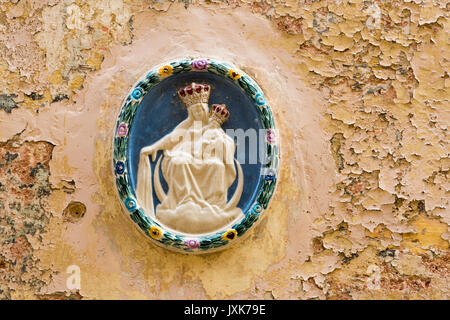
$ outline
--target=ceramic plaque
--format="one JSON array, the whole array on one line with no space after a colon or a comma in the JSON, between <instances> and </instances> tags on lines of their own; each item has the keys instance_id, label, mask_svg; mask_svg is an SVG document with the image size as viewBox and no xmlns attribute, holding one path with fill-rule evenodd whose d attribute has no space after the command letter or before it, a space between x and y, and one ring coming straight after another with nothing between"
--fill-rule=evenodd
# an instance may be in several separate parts
<instances>
[{"instance_id":1,"label":"ceramic plaque","mask_svg":"<svg viewBox=\"0 0 450 320\"><path fill-rule=\"evenodd\" d=\"M207 59L185 59L160 65L151 70L133 87L124 101L118 117L113 144L113 167L118 194L124 206L124 211L147 237L161 246L187 253L202 253L220 250L242 238L261 218L273 194L277 180L278 156L277 134L270 108L261 89L249 76L231 64Z\"/></svg>"}]
</instances>

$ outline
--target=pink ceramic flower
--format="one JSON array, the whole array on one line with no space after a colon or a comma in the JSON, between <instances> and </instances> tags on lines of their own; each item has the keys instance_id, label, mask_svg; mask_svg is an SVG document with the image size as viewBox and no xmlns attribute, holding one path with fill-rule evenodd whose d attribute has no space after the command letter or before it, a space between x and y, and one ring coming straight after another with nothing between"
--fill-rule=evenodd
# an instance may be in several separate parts
<instances>
[{"instance_id":1,"label":"pink ceramic flower","mask_svg":"<svg viewBox=\"0 0 450 320\"><path fill-rule=\"evenodd\" d=\"M195 239L188 239L190 240L186 240L185 244L187 244L185 245L191 249L195 249L199 247L200 245L199 241Z\"/></svg>"},{"instance_id":2,"label":"pink ceramic flower","mask_svg":"<svg viewBox=\"0 0 450 320\"><path fill-rule=\"evenodd\" d=\"M199 70L205 70L208 66L208 61L204 59L201 59L193 61L192 66L194 69Z\"/></svg>"},{"instance_id":3,"label":"pink ceramic flower","mask_svg":"<svg viewBox=\"0 0 450 320\"><path fill-rule=\"evenodd\" d=\"M126 136L128 132L128 129L125 123L122 123L118 126L117 131L117 135L120 137Z\"/></svg>"},{"instance_id":4,"label":"pink ceramic flower","mask_svg":"<svg viewBox=\"0 0 450 320\"><path fill-rule=\"evenodd\" d=\"M267 135L266 137L268 142L270 143L274 143L276 140L276 135L274 130L273 129L269 129L268 131L267 129Z\"/></svg>"}]
</instances>

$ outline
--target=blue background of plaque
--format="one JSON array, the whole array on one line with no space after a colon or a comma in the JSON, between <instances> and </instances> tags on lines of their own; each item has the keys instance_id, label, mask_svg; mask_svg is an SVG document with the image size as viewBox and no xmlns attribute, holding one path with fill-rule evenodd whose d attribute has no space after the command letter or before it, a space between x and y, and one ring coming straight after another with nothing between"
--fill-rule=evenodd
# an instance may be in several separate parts
<instances>
[{"instance_id":1,"label":"blue background of plaque","mask_svg":"<svg viewBox=\"0 0 450 320\"><path fill-rule=\"evenodd\" d=\"M182 121L187 118L187 111L177 94L178 89L185 87L193 82L209 84L212 88L209 104L225 104L230 112L230 119L221 127L225 130L230 128L247 130L251 128L256 130L259 142L257 148L258 155L256 164L249 164L249 154L252 149L249 145L249 140L246 136L245 163L240 161L244 176L244 188L238 206L245 213L254 201L263 178L262 174L263 166L259 157L260 151L263 155L264 150L260 150L261 141L265 141L265 136L258 130L263 128L257 109L252 100L236 85L231 81L221 76L204 72L188 72L169 77L155 86L146 94L137 110L131 128L128 149L128 170L130 174L132 188L135 192L139 155L141 148L152 144L169 133ZM228 200L232 197L237 184L237 178L228 191ZM160 171L161 182L163 189L167 194L168 187ZM155 208L160 203L154 191L153 194ZM153 172L156 162L151 162ZM235 158L241 159L243 155L239 157L235 153ZM158 159L162 154L161 150L158 154Z\"/></svg>"}]
</instances>

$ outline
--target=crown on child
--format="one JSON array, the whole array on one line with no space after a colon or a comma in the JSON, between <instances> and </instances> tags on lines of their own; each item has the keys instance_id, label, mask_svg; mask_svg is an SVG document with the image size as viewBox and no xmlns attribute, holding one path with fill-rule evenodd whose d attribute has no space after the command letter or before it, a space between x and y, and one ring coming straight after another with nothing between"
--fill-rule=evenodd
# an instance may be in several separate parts
<instances>
[{"instance_id":1,"label":"crown on child","mask_svg":"<svg viewBox=\"0 0 450 320\"><path fill-rule=\"evenodd\" d=\"M229 119L230 115L230 113L226 106L224 104L220 105L218 104L214 104L211 106L210 115L211 117L217 121L221 125Z\"/></svg>"},{"instance_id":2,"label":"crown on child","mask_svg":"<svg viewBox=\"0 0 450 320\"><path fill-rule=\"evenodd\" d=\"M179 96L188 109L192 105L200 103L208 103L209 98L210 94L210 86L206 84L197 84L193 82L192 84L183 88L178 91Z\"/></svg>"}]
</instances>

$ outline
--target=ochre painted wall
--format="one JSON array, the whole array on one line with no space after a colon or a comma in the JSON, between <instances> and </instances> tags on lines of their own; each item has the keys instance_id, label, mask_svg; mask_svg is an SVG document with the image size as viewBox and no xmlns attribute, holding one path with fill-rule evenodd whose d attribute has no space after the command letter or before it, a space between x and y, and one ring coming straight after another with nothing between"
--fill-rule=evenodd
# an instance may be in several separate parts
<instances>
[{"instance_id":1,"label":"ochre painted wall","mask_svg":"<svg viewBox=\"0 0 450 320\"><path fill-rule=\"evenodd\" d=\"M111 0L0 0L0 150L0 298L15 299L243 298L284 299L448 299L450 278L449 157L448 135L449 111L449 3L445 1L364 1L360 0L322 1L197 1L191 2ZM116 194L111 169L111 144L116 116L124 96L139 77L155 64L186 56L205 56L233 62L258 81L271 105L281 134L281 178L267 215L247 239L222 252L198 256L180 255L155 246L142 236L122 210ZM73 264L81 269L81 289L67 289L67 268Z\"/></svg>"}]
</instances>

